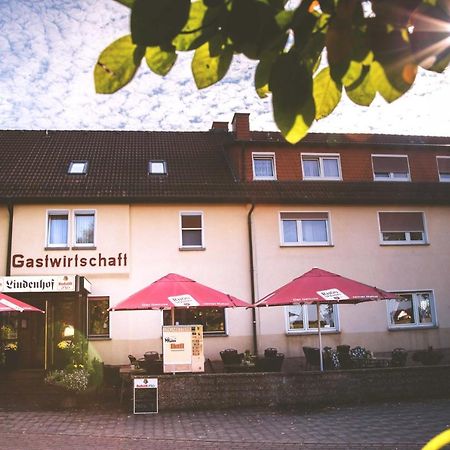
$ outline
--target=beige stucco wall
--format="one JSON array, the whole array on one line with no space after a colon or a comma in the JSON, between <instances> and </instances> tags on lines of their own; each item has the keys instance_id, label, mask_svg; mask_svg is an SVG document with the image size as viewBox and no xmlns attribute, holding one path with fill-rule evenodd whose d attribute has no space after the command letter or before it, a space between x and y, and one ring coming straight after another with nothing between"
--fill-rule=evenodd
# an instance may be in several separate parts
<instances>
[{"instance_id":1,"label":"beige stucco wall","mask_svg":"<svg viewBox=\"0 0 450 450\"><path fill-rule=\"evenodd\" d=\"M264 205L257 205L253 214L253 222L256 292L258 299L315 266L389 290L434 290L439 328L423 330L388 331L386 304L382 302L339 306L340 333L324 335L324 345L334 346L339 344L362 345L376 352L389 351L399 346L412 350L429 346L450 348L450 279L448 275L450 264L450 208L441 207L343 206L328 205L319 207ZM111 306L170 272L178 273L251 302L247 220L249 205L93 205L17 205L14 215L13 253L32 260L50 255L99 255L112 256L120 253L127 255L127 266L60 268L12 267L12 275L76 274L86 276L92 284L92 295L110 296ZM112 364L126 363L128 354L142 355L147 350L161 351L162 312L157 311L111 312L111 340L91 341L93 348L105 362ZM47 209L92 209L97 212L96 250L45 250L45 241ZM280 247L279 211L329 211L333 247ZM410 246L380 246L377 211L424 211L430 245ZM302 345L317 346L317 335L286 335L285 308L267 308L257 311L258 344L260 352L267 347L275 347L289 356L300 356ZM205 337L205 357L218 360L220 350L231 347L242 351L252 348L251 310L226 310L228 336ZM180 251L180 212L199 212L203 213L205 249L200 251ZM7 230L7 209L0 209L0 230ZM0 249L5 248L6 240L2 232ZM0 263L6 260L0 252Z\"/></svg>"},{"instance_id":2,"label":"beige stucco wall","mask_svg":"<svg viewBox=\"0 0 450 450\"><path fill-rule=\"evenodd\" d=\"M385 352L399 346L412 350L430 345L437 347L450 347L450 281L449 277L450 257L450 209L441 207L408 207L378 206L362 207L328 205L317 207L294 206L258 206L254 213L254 230L257 260L257 286L259 298L314 267L319 267L388 290L396 291L407 290L430 290L434 293L439 327L434 329L388 331L387 303L382 302L354 305L343 305L339 306L340 332L324 336L324 345L334 346L339 344L362 345L376 352ZM325 211L329 213L333 247L280 247L279 211ZM377 211L424 211L430 245L380 246ZM258 309L259 322L259 349L274 346L292 356L302 354L301 345L318 345L317 335L287 335L284 307Z\"/></svg>"},{"instance_id":3,"label":"beige stucco wall","mask_svg":"<svg viewBox=\"0 0 450 450\"><path fill-rule=\"evenodd\" d=\"M6 273L7 251L8 239L9 221L9 217L8 208L5 206L0 206L0 275L4 275Z\"/></svg>"}]
</instances>

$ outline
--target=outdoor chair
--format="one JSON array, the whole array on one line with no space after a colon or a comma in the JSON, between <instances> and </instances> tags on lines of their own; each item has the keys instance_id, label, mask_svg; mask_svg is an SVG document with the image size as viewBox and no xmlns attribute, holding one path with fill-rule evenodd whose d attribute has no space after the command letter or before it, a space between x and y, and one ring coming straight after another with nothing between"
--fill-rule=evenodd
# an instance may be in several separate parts
<instances>
[{"instance_id":1,"label":"outdoor chair","mask_svg":"<svg viewBox=\"0 0 450 450\"><path fill-rule=\"evenodd\" d=\"M303 346L303 350L306 360L306 369L312 369L316 367L320 367L320 350L317 348L310 347L306 346Z\"/></svg>"},{"instance_id":2,"label":"outdoor chair","mask_svg":"<svg viewBox=\"0 0 450 450\"><path fill-rule=\"evenodd\" d=\"M256 359L255 364L255 370L259 372L280 372L281 370L284 359L284 353L278 353L277 348L267 348L264 353L264 357L262 358L260 357Z\"/></svg>"},{"instance_id":3,"label":"outdoor chair","mask_svg":"<svg viewBox=\"0 0 450 450\"><path fill-rule=\"evenodd\" d=\"M230 371L235 371L236 366L240 366L241 365L244 358L244 354L242 353L238 353L237 349L226 349L222 351L220 351L220 355L223 363L225 371L229 372Z\"/></svg>"}]
</instances>

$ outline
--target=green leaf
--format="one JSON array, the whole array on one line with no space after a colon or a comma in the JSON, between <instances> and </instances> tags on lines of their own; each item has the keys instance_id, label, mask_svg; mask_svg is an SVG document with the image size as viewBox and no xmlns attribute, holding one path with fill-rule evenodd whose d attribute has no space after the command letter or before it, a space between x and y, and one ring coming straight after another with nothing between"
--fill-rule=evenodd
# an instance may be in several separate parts
<instances>
[{"instance_id":1,"label":"green leaf","mask_svg":"<svg viewBox=\"0 0 450 450\"><path fill-rule=\"evenodd\" d=\"M314 79L313 84L313 93L315 104L315 119L318 120L328 116L335 108L338 104L341 98L342 85L336 83L331 77L329 67L325 67Z\"/></svg>"},{"instance_id":2,"label":"green leaf","mask_svg":"<svg viewBox=\"0 0 450 450\"><path fill-rule=\"evenodd\" d=\"M127 7L132 8L134 4L135 0L114 0L117 2Z\"/></svg>"},{"instance_id":3,"label":"green leaf","mask_svg":"<svg viewBox=\"0 0 450 450\"><path fill-rule=\"evenodd\" d=\"M170 43L185 25L188 19L191 5L190 0L135 0L132 10L130 23L133 42L138 45L147 46L164 46Z\"/></svg>"},{"instance_id":4,"label":"green leaf","mask_svg":"<svg viewBox=\"0 0 450 450\"><path fill-rule=\"evenodd\" d=\"M193 50L204 44L218 32L218 27L221 22L219 17L225 13L225 7L206 7L203 1L196 1L191 4L188 21L183 28L180 33L176 36L172 42L178 51L188 51Z\"/></svg>"},{"instance_id":5,"label":"green leaf","mask_svg":"<svg viewBox=\"0 0 450 450\"><path fill-rule=\"evenodd\" d=\"M360 63L351 60L348 68L346 72L343 76L342 79L342 83L344 86L348 86L358 80L361 75L363 67L364 66Z\"/></svg>"},{"instance_id":6,"label":"green leaf","mask_svg":"<svg viewBox=\"0 0 450 450\"><path fill-rule=\"evenodd\" d=\"M346 86L346 93L350 100L357 104L361 106L370 106L376 95L377 90L372 82L370 74L371 66L364 66L359 79L349 86Z\"/></svg>"},{"instance_id":7,"label":"green leaf","mask_svg":"<svg viewBox=\"0 0 450 450\"><path fill-rule=\"evenodd\" d=\"M204 44L195 51L191 66L195 82L198 88L201 89L205 88L214 84L223 78L227 72L231 63L233 55L233 50L231 46L224 44L221 36L218 36Z\"/></svg>"},{"instance_id":8,"label":"green leaf","mask_svg":"<svg viewBox=\"0 0 450 450\"><path fill-rule=\"evenodd\" d=\"M376 61L371 64L370 75L370 81L371 85L375 88L386 101L390 103L396 100L402 96L404 92L399 90L391 83L389 79L386 75L384 68Z\"/></svg>"},{"instance_id":9,"label":"green leaf","mask_svg":"<svg viewBox=\"0 0 450 450\"><path fill-rule=\"evenodd\" d=\"M256 68L255 75L255 82L254 80L255 88L257 93L260 98L266 98L269 92L269 80L271 71L275 56L271 56L260 60Z\"/></svg>"},{"instance_id":10,"label":"green leaf","mask_svg":"<svg viewBox=\"0 0 450 450\"><path fill-rule=\"evenodd\" d=\"M147 64L151 71L152 71L158 75L164 76L167 75L175 63L177 56L175 50L169 51L162 50L160 47L147 47L145 54Z\"/></svg>"},{"instance_id":11,"label":"green leaf","mask_svg":"<svg viewBox=\"0 0 450 450\"><path fill-rule=\"evenodd\" d=\"M286 54L279 55L273 65L269 83L269 88L272 93L272 102L275 122L286 140L291 143L296 143L306 135L315 117L315 106L312 91L312 74L305 64L301 62L295 52L290 52Z\"/></svg>"},{"instance_id":12,"label":"green leaf","mask_svg":"<svg viewBox=\"0 0 450 450\"><path fill-rule=\"evenodd\" d=\"M139 66L144 55L145 49L137 46L132 43L131 36L127 35L120 38L104 49L100 55L94 70L94 74L95 88L97 93L110 94L115 92L120 89L132 80Z\"/></svg>"}]
</instances>

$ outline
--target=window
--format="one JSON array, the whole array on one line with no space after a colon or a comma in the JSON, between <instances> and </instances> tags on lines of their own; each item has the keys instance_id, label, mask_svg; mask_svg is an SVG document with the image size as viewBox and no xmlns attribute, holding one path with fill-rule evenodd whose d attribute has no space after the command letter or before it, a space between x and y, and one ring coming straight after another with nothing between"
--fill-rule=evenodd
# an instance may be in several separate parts
<instances>
[{"instance_id":1,"label":"window","mask_svg":"<svg viewBox=\"0 0 450 450\"><path fill-rule=\"evenodd\" d=\"M47 247L53 247L57 248L64 247L68 247L68 212L62 211L56 211L54 212L49 212L48 215L47 243Z\"/></svg>"},{"instance_id":2,"label":"window","mask_svg":"<svg viewBox=\"0 0 450 450\"><path fill-rule=\"evenodd\" d=\"M88 297L88 337L109 337L110 333L109 326L109 297Z\"/></svg>"},{"instance_id":3,"label":"window","mask_svg":"<svg viewBox=\"0 0 450 450\"><path fill-rule=\"evenodd\" d=\"M398 292L402 299L398 300L397 299L389 300L387 305L388 309L389 323L389 327L394 329L398 328L427 327L436 326L436 319L433 294L431 291L421 291L419 292Z\"/></svg>"},{"instance_id":4,"label":"window","mask_svg":"<svg viewBox=\"0 0 450 450\"><path fill-rule=\"evenodd\" d=\"M77 211L74 213L75 229L74 245L84 247L90 246L90 247L94 246L95 215L95 212L85 211Z\"/></svg>"},{"instance_id":5,"label":"window","mask_svg":"<svg viewBox=\"0 0 450 450\"><path fill-rule=\"evenodd\" d=\"M149 163L148 170L149 174L167 174L167 169L166 162L162 160L150 160Z\"/></svg>"},{"instance_id":6,"label":"window","mask_svg":"<svg viewBox=\"0 0 450 450\"><path fill-rule=\"evenodd\" d=\"M70 174L85 174L87 173L88 161L71 161L69 165L68 172Z\"/></svg>"},{"instance_id":7,"label":"window","mask_svg":"<svg viewBox=\"0 0 450 450\"><path fill-rule=\"evenodd\" d=\"M181 248L203 248L203 240L202 213L181 213Z\"/></svg>"},{"instance_id":8,"label":"window","mask_svg":"<svg viewBox=\"0 0 450 450\"><path fill-rule=\"evenodd\" d=\"M324 155L302 154L301 157L303 173L303 179L316 179L337 180L341 180L340 161L339 155Z\"/></svg>"},{"instance_id":9,"label":"window","mask_svg":"<svg viewBox=\"0 0 450 450\"><path fill-rule=\"evenodd\" d=\"M425 230L423 212L380 212L379 215L380 235L381 243L386 244L423 244L427 243Z\"/></svg>"},{"instance_id":10,"label":"window","mask_svg":"<svg viewBox=\"0 0 450 450\"><path fill-rule=\"evenodd\" d=\"M225 315L224 308L199 308L194 307L185 309L175 308L175 323L179 325L203 325L203 329L204 333L225 334L226 330L225 323ZM163 319L164 325L171 325L171 311L165 310L163 313Z\"/></svg>"},{"instance_id":11,"label":"window","mask_svg":"<svg viewBox=\"0 0 450 450\"><path fill-rule=\"evenodd\" d=\"M294 305L286 307L287 319L287 329L288 333L311 332L318 332L317 307L316 305ZM320 321L321 331L338 331L338 327L337 306L332 304L322 304L320 307Z\"/></svg>"},{"instance_id":12,"label":"window","mask_svg":"<svg viewBox=\"0 0 450 450\"><path fill-rule=\"evenodd\" d=\"M331 245L328 220L328 213L324 212L280 212L281 224L281 241L282 245Z\"/></svg>"},{"instance_id":13,"label":"window","mask_svg":"<svg viewBox=\"0 0 450 450\"><path fill-rule=\"evenodd\" d=\"M262 153L264 154L253 154L253 169L254 179L263 180L272 180L276 179L275 164L275 154Z\"/></svg>"},{"instance_id":14,"label":"window","mask_svg":"<svg viewBox=\"0 0 450 450\"><path fill-rule=\"evenodd\" d=\"M437 157L437 161L439 176L439 180L442 182L450 182L450 157Z\"/></svg>"},{"instance_id":15,"label":"window","mask_svg":"<svg viewBox=\"0 0 450 450\"><path fill-rule=\"evenodd\" d=\"M378 155L372 155L372 159L374 179L378 181L409 181L410 179L408 160L408 156Z\"/></svg>"}]
</instances>

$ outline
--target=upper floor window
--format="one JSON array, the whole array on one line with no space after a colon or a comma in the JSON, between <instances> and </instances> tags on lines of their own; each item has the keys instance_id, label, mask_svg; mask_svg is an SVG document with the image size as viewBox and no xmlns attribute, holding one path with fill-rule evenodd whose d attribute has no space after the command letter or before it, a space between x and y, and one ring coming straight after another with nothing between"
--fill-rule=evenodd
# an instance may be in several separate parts
<instances>
[{"instance_id":1,"label":"upper floor window","mask_svg":"<svg viewBox=\"0 0 450 450\"><path fill-rule=\"evenodd\" d=\"M46 246L49 248L68 248L71 244L75 247L93 247L95 236L95 211L90 211L78 210L74 211L72 219L70 211L62 210L57 210L47 212L47 239Z\"/></svg>"},{"instance_id":2,"label":"upper floor window","mask_svg":"<svg viewBox=\"0 0 450 450\"><path fill-rule=\"evenodd\" d=\"M87 172L88 165L88 161L71 161L69 165L68 172L70 174L86 174Z\"/></svg>"},{"instance_id":3,"label":"upper floor window","mask_svg":"<svg viewBox=\"0 0 450 450\"><path fill-rule=\"evenodd\" d=\"M181 223L181 248L204 248L203 237L203 218L201 213L192 212L180 213Z\"/></svg>"},{"instance_id":4,"label":"upper floor window","mask_svg":"<svg viewBox=\"0 0 450 450\"><path fill-rule=\"evenodd\" d=\"M272 180L276 179L275 158L275 154L266 153L262 153L258 154L254 153L252 156L253 164L253 173L254 179L263 180Z\"/></svg>"},{"instance_id":5,"label":"upper floor window","mask_svg":"<svg viewBox=\"0 0 450 450\"><path fill-rule=\"evenodd\" d=\"M302 154L301 157L303 173L303 179L314 179L337 180L341 180L340 160L339 155L328 155Z\"/></svg>"},{"instance_id":6,"label":"upper floor window","mask_svg":"<svg viewBox=\"0 0 450 450\"><path fill-rule=\"evenodd\" d=\"M74 246L93 246L94 244L95 217L95 213L91 211L75 211L74 215L75 229Z\"/></svg>"},{"instance_id":7,"label":"upper floor window","mask_svg":"<svg viewBox=\"0 0 450 450\"><path fill-rule=\"evenodd\" d=\"M388 312L389 328L393 329L400 328L411 328L437 326L433 293L430 291L420 291L418 292L398 292L402 299L397 299L389 300L387 304Z\"/></svg>"},{"instance_id":8,"label":"upper floor window","mask_svg":"<svg viewBox=\"0 0 450 450\"><path fill-rule=\"evenodd\" d=\"M167 174L167 168L166 161L160 160L151 160L150 162L149 160L148 170L149 174L163 174L161 175Z\"/></svg>"},{"instance_id":9,"label":"upper floor window","mask_svg":"<svg viewBox=\"0 0 450 450\"><path fill-rule=\"evenodd\" d=\"M372 155L372 162L373 166L374 180L381 181L410 181L410 177L408 159L407 155Z\"/></svg>"},{"instance_id":10,"label":"upper floor window","mask_svg":"<svg viewBox=\"0 0 450 450\"><path fill-rule=\"evenodd\" d=\"M69 213L66 211L49 211L48 214L47 239L47 247L68 247L68 223Z\"/></svg>"},{"instance_id":11,"label":"upper floor window","mask_svg":"<svg viewBox=\"0 0 450 450\"><path fill-rule=\"evenodd\" d=\"M109 337L110 333L109 322L109 297L88 297L88 337Z\"/></svg>"},{"instance_id":12,"label":"upper floor window","mask_svg":"<svg viewBox=\"0 0 450 450\"><path fill-rule=\"evenodd\" d=\"M292 305L286 307L287 321L287 333L318 332L317 305ZM321 304L319 310L321 331L339 331L338 322L337 305L329 304Z\"/></svg>"},{"instance_id":13,"label":"upper floor window","mask_svg":"<svg viewBox=\"0 0 450 450\"><path fill-rule=\"evenodd\" d=\"M280 212L281 226L281 241L282 245L330 245L331 243L329 228L329 220L327 212Z\"/></svg>"},{"instance_id":14,"label":"upper floor window","mask_svg":"<svg viewBox=\"0 0 450 450\"><path fill-rule=\"evenodd\" d=\"M385 244L425 244L427 241L425 230L423 212L380 212L379 216L380 234L381 242Z\"/></svg>"},{"instance_id":15,"label":"upper floor window","mask_svg":"<svg viewBox=\"0 0 450 450\"><path fill-rule=\"evenodd\" d=\"M439 180L442 182L450 182L450 157L437 156L437 161L439 176Z\"/></svg>"},{"instance_id":16,"label":"upper floor window","mask_svg":"<svg viewBox=\"0 0 450 450\"><path fill-rule=\"evenodd\" d=\"M203 330L205 334L226 334L226 325L224 308L214 308L210 307L206 308L200 308L192 307L190 308L175 308L175 323L179 325L203 325ZM172 311L166 310L163 313L163 321L164 325L172 325L171 312Z\"/></svg>"}]
</instances>

